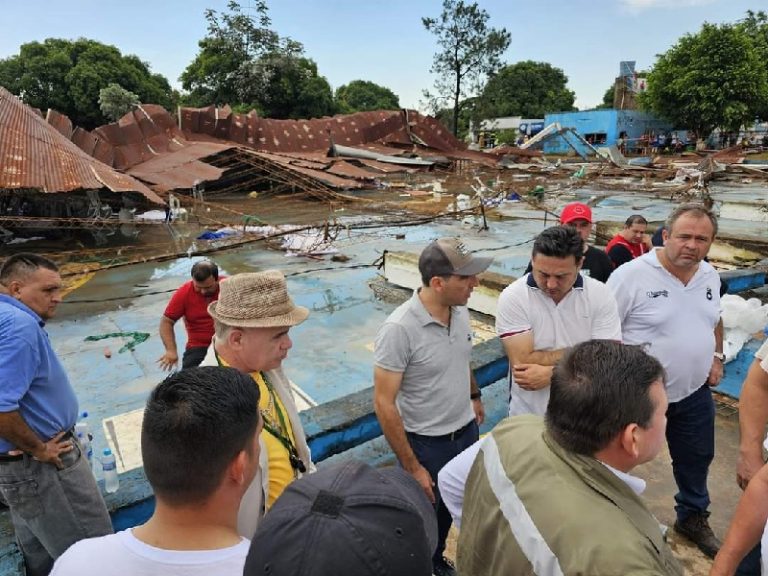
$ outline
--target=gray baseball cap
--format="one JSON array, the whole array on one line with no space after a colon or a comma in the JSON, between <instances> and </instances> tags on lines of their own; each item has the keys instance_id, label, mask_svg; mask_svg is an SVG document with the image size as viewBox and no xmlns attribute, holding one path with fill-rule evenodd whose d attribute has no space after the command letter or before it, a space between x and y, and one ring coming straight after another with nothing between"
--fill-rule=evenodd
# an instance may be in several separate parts
<instances>
[{"instance_id":1,"label":"gray baseball cap","mask_svg":"<svg viewBox=\"0 0 768 576\"><path fill-rule=\"evenodd\" d=\"M486 270L494 259L490 257L479 257L473 256L464 243L459 238L443 238L432 242L422 252L419 259L419 270L423 278L428 278L451 275L470 276L478 274Z\"/></svg>"}]
</instances>

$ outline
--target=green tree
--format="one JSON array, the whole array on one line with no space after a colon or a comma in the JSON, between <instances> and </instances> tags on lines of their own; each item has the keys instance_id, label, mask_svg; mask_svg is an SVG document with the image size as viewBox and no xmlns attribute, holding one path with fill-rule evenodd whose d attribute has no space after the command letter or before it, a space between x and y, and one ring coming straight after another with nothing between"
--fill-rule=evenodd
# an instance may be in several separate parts
<instances>
[{"instance_id":1,"label":"green tree","mask_svg":"<svg viewBox=\"0 0 768 576\"><path fill-rule=\"evenodd\" d=\"M75 125L91 129L107 121L99 107L99 91L112 83L117 83L138 96L141 101L155 103L171 109L174 103L173 93L167 80L161 75L152 73L148 64L133 55L125 56L115 47L92 40L81 38L75 41L51 38L41 42L32 42L22 45L18 54L0 61L0 84L31 106L44 110L51 108L69 116Z\"/></svg>"},{"instance_id":2,"label":"green tree","mask_svg":"<svg viewBox=\"0 0 768 576\"><path fill-rule=\"evenodd\" d=\"M425 90L424 96L429 100L434 111L444 108L444 104L450 102L453 112L450 127L454 134L458 136L460 115L463 101L468 97L478 93L486 76L492 73L500 67L500 57L510 44L511 36L506 29L488 28L489 14L478 7L477 3L465 4L464 0L443 0L443 10L438 18L422 18L422 23L427 30L436 36L439 49L434 56L430 71L438 76L433 86L436 91L434 95Z\"/></svg>"},{"instance_id":3,"label":"green tree","mask_svg":"<svg viewBox=\"0 0 768 576\"><path fill-rule=\"evenodd\" d=\"M398 97L389 89L369 81L359 80L353 80L348 84L340 86L335 93L335 100L338 111L344 113L351 113L361 111L390 110L399 110L400 106Z\"/></svg>"},{"instance_id":4,"label":"green tree","mask_svg":"<svg viewBox=\"0 0 768 576\"><path fill-rule=\"evenodd\" d=\"M697 34L687 34L665 53L659 56L655 65L648 77L648 90L639 96L641 104L678 127L686 127L694 130L699 137L706 138L715 127L737 132L744 123L751 123L768 100L768 71L752 38L738 25L716 25L705 23Z\"/></svg>"},{"instance_id":5,"label":"green tree","mask_svg":"<svg viewBox=\"0 0 768 576\"><path fill-rule=\"evenodd\" d=\"M605 91L603 98L601 103L594 108L598 109L612 109L614 105L615 83Z\"/></svg>"},{"instance_id":6,"label":"green tree","mask_svg":"<svg viewBox=\"0 0 768 576\"><path fill-rule=\"evenodd\" d=\"M509 116L521 116L525 118L543 118L545 114L551 112L572 111L575 98L574 92L567 88L568 79L562 70L544 62L522 61L502 68L489 79L482 93L479 103L479 112L484 119Z\"/></svg>"},{"instance_id":7,"label":"green tree","mask_svg":"<svg viewBox=\"0 0 768 576\"><path fill-rule=\"evenodd\" d=\"M478 124L476 118L475 120L477 99L478 98L474 97L465 99L462 103L455 134L457 138L463 141L467 139L471 123ZM434 112L435 118L447 128L453 131L454 121L453 108L443 108Z\"/></svg>"},{"instance_id":8,"label":"green tree","mask_svg":"<svg viewBox=\"0 0 768 576\"><path fill-rule=\"evenodd\" d=\"M117 120L140 104L139 96L123 88L118 83L111 83L107 86L99 91L99 105L103 115L108 119L113 121Z\"/></svg>"},{"instance_id":9,"label":"green tree","mask_svg":"<svg viewBox=\"0 0 768 576\"><path fill-rule=\"evenodd\" d=\"M187 93L184 98L186 105L199 106L230 104L236 110L256 110L265 116L273 118L310 118L334 113L333 93L326 79L318 75L316 63L305 57L302 44L286 37L282 37L270 28L271 22L265 0L255 1L255 17L243 12L238 2L231 0L228 4L228 12L220 13L211 9L205 11L208 28L206 37L199 41L199 53L179 77Z\"/></svg>"},{"instance_id":10,"label":"green tree","mask_svg":"<svg viewBox=\"0 0 768 576\"><path fill-rule=\"evenodd\" d=\"M265 117L280 119L314 118L330 115L335 112L332 89L325 78L317 75L317 66L311 59L278 53L271 53L258 59L252 67L251 76L260 88L252 94L259 108Z\"/></svg>"},{"instance_id":11,"label":"green tree","mask_svg":"<svg viewBox=\"0 0 768 576\"><path fill-rule=\"evenodd\" d=\"M260 56L278 50L281 44L281 39L278 34L270 29L271 21L268 15L268 8L264 0L255 0L256 17L243 13L239 4L233 0L228 3L228 12L220 13L212 9L204 10L207 23L207 35L198 42L199 52L180 76L183 88L188 92L183 101L192 106L249 104L243 93L251 66ZM301 51L301 45L295 46L291 43L291 47Z\"/></svg>"},{"instance_id":12,"label":"green tree","mask_svg":"<svg viewBox=\"0 0 768 576\"><path fill-rule=\"evenodd\" d=\"M749 10L746 17L739 23L739 27L750 36L758 53L763 66L768 70L768 14L764 11L760 11L756 12ZM768 99L757 110L757 116L764 119L768 119Z\"/></svg>"}]
</instances>

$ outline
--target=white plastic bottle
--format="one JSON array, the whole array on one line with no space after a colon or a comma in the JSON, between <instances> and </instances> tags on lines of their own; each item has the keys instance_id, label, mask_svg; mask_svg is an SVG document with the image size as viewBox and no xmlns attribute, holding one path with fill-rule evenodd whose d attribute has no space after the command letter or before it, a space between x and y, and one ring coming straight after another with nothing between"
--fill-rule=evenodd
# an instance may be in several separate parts
<instances>
[{"instance_id":1,"label":"white plastic bottle","mask_svg":"<svg viewBox=\"0 0 768 576\"><path fill-rule=\"evenodd\" d=\"M119 480L116 465L116 458L108 447L103 450L103 456L101 460L104 479L105 492L109 493L113 493L117 491L119 487Z\"/></svg>"},{"instance_id":2,"label":"white plastic bottle","mask_svg":"<svg viewBox=\"0 0 768 576\"><path fill-rule=\"evenodd\" d=\"M81 420L76 423L74 430L76 437L81 446L82 453L86 456L90 466L93 470L93 459L92 436L91 436L88 423L86 419L88 416L88 412L84 411L81 415Z\"/></svg>"},{"instance_id":3,"label":"white plastic bottle","mask_svg":"<svg viewBox=\"0 0 768 576\"><path fill-rule=\"evenodd\" d=\"M81 447L81 451L83 455L87 458L89 465L92 470L93 452L91 443L89 438L87 434L83 434L83 432L77 432L77 439Z\"/></svg>"}]
</instances>

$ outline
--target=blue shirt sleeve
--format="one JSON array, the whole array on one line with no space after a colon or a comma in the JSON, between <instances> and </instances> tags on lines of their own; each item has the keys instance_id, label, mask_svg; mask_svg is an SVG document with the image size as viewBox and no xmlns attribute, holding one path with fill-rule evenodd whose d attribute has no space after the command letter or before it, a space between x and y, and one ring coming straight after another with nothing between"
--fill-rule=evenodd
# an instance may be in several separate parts
<instances>
[{"instance_id":1,"label":"blue shirt sleeve","mask_svg":"<svg viewBox=\"0 0 768 576\"><path fill-rule=\"evenodd\" d=\"M35 376L36 367L40 365L39 349L35 344L39 329L31 318L29 322L21 320L18 315L3 315L0 319L0 383L0 412L7 412L19 410L19 401L27 392Z\"/></svg>"}]
</instances>

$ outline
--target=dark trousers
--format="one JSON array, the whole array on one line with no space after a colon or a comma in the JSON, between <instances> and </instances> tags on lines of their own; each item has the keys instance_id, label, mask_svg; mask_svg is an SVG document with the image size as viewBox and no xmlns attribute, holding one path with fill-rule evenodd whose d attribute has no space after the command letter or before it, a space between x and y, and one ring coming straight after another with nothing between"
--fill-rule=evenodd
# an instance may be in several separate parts
<instances>
[{"instance_id":1,"label":"dark trousers","mask_svg":"<svg viewBox=\"0 0 768 576\"><path fill-rule=\"evenodd\" d=\"M761 543L759 542L744 558L737 568L735 575L738 576L761 576Z\"/></svg>"},{"instance_id":2,"label":"dark trousers","mask_svg":"<svg viewBox=\"0 0 768 576\"><path fill-rule=\"evenodd\" d=\"M182 369L184 369L199 366L205 357L207 352L208 347L194 347L185 349L182 359Z\"/></svg>"},{"instance_id":3,"label":"dark trousers","mask_svg":"<svg viewBox=\"0 0 768 576\"><path fill-rule=\"evenodd\" d=\"M705 385L683 400L669 404L667 415L666 437L672 462L673 473L679 492L675 495L677 519L681 521L695 513L707 513L710 501L707 485L708 469L714 457L714 427L715 409L709 385Z\"/></svg>"},{"instance_id":4,"label":"dark trousers","mask_svg":"<svg viewBox=\"0 0 768 576\"><path fill-rule=\"evenodd\" d=\"M477 421L473 420L457 434L433 437L407 433L408 440L417 459L430 474L434 483L433 489L435 497L435 509L437 517L438 533L438 544L433 556L433 562L440 559L443 555L446 539L452 523L452 518L440 496L437 484L438 473L448 462L479 439L479 431Z\"/></svg>"}]
</instances>

